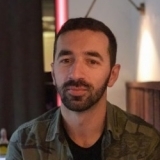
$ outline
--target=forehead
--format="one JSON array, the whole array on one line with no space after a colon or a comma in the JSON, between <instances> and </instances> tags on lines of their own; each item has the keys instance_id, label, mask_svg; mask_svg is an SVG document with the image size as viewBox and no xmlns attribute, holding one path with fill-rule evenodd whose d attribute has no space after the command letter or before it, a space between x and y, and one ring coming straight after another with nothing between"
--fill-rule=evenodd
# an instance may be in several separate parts
<instances>
[{"instance_id":1,"label":"forehead","mask_svg":"<svg viewBox=\"0 0 160 160\"><path fill-rule=\"evenodd\" d=\"M72 31L69 31L60 35L57 41L56 50L56 54L62 50L70 50L74 52L84 52L88 50L92 50L97 52L104 53L108 52L109 42L108 38L104 33L99 31L83 30L76 30Z\"/></svg>"}]
</instances>

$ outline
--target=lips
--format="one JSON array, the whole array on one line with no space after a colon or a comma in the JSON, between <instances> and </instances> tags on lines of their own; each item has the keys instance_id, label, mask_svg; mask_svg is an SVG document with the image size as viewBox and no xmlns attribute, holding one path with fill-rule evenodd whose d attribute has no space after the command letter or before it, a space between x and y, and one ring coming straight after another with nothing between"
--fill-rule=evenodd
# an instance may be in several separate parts
<instances>
[{"instance_id":1,"label":"lips","mask_svg":"<svg viewBox=\"0 0 160 160\"><path fill-rule=\"evenodd\" d=\"M87 90L85 87L76 87L70 86L72 87L67 87L67 89L66 89L69 94L76 96L81 96L85 94Z\"/></svg>"}]
</instances>

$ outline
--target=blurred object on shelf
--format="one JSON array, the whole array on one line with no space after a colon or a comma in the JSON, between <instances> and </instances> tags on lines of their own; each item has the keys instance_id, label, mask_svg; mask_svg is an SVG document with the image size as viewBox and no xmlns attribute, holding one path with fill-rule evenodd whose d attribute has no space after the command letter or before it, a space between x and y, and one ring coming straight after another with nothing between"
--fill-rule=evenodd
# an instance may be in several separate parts
<instances>
[{"instance_id":1,"label":"blurred object on shelf","mask_svg":"<svg viewBox=\"0 0 160 160\"><path fill-rule=\"evenodd\" d=\"M2 128L0 131L0 159L1 157L5 157L5 156L7 152L8 141L7 136L7 132L5 128Z\"/></svg>"}]
</instances>

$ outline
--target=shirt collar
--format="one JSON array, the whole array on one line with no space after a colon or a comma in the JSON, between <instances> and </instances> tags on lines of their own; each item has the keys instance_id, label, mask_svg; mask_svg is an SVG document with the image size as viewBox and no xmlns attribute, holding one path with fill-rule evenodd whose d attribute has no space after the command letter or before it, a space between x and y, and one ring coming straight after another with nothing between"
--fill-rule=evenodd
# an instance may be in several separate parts
<instances>
[{"instance_id":1,"label":"shirt collar","mask_svg":"<svg viewBox=\"0 0 160 160\"><path fill-rule=\"evenodd\" d=\"M106 132L110 131L112 135L115 140L119 140L120 138L120 136L123 132L123 126L125 123L123 119L124 119L120 113L119 115L120 111L118 111L117 107L108 102L107 103L107 110L105 126L105 132L108 133ZM46 141L51 141L55 139L56 135L58 135L62 138L64 137L63 134L62 130L64 129L62 127L61 112L59 107L56 112L55 112L51 121L49 125L47 134L46 139Z\"/></svg>"},{"instance_id":2,"label":"shirt collar","mask_svg":"<svg viewBox=\"0 0 160 160\"><path fill-rule=\"evenodd\" d=\"M62 124L61 119L61 115L60 108L58 108L54 114L52 119L49 125L46 138L46 141L51 141L55 139L56 135L59 135L61 133L62 127L61 122Z\"/></svg>"},{"instance_id":3,"label":"shirt collar","mask_svg":"<svg viewBox=\"0 0 160 160\"><path fill-rule=\"evenodd\" d=\"M124 112L116 106L111 104L112 103L107 102L107 116L106 120L107 120L105 129L108 130L112 133L113 138L116 140L120 140L120 137L123 132L125 126L126 120L124 114Z\"/></svg>"}]
</instances>

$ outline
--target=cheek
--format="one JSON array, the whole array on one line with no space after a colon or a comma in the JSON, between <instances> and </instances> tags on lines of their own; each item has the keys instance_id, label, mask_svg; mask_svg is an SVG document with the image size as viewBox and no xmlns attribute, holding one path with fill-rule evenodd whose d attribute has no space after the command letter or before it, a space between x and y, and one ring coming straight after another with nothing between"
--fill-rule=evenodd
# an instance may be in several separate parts
<instances>
[{"instance_id":1,"label":"cheek","mask_svg":"<svg viewBox=\"0 0 160 160\"><path fill-rule=\"evenodd\" d=\"M54 74L55 72L54 76L55 78L55 82L57 86L61 86L65 81L66 78L64 77L66 77L65 74L59 71L55 71Z\"/></svg>"},{"instance_id":2,"label":"cheek","mask_svg":"<svg viewBox=\"0 0 160 160\"><path fill-rule=\"evenodd\" d=\"M93 79L94 84L96 87L97 88L101 87L103 83L104 84L109 78L110 74L109 70L106 74L106 72L100 72L96 74L95 75Z\"/></svg>"}]
</instances>

